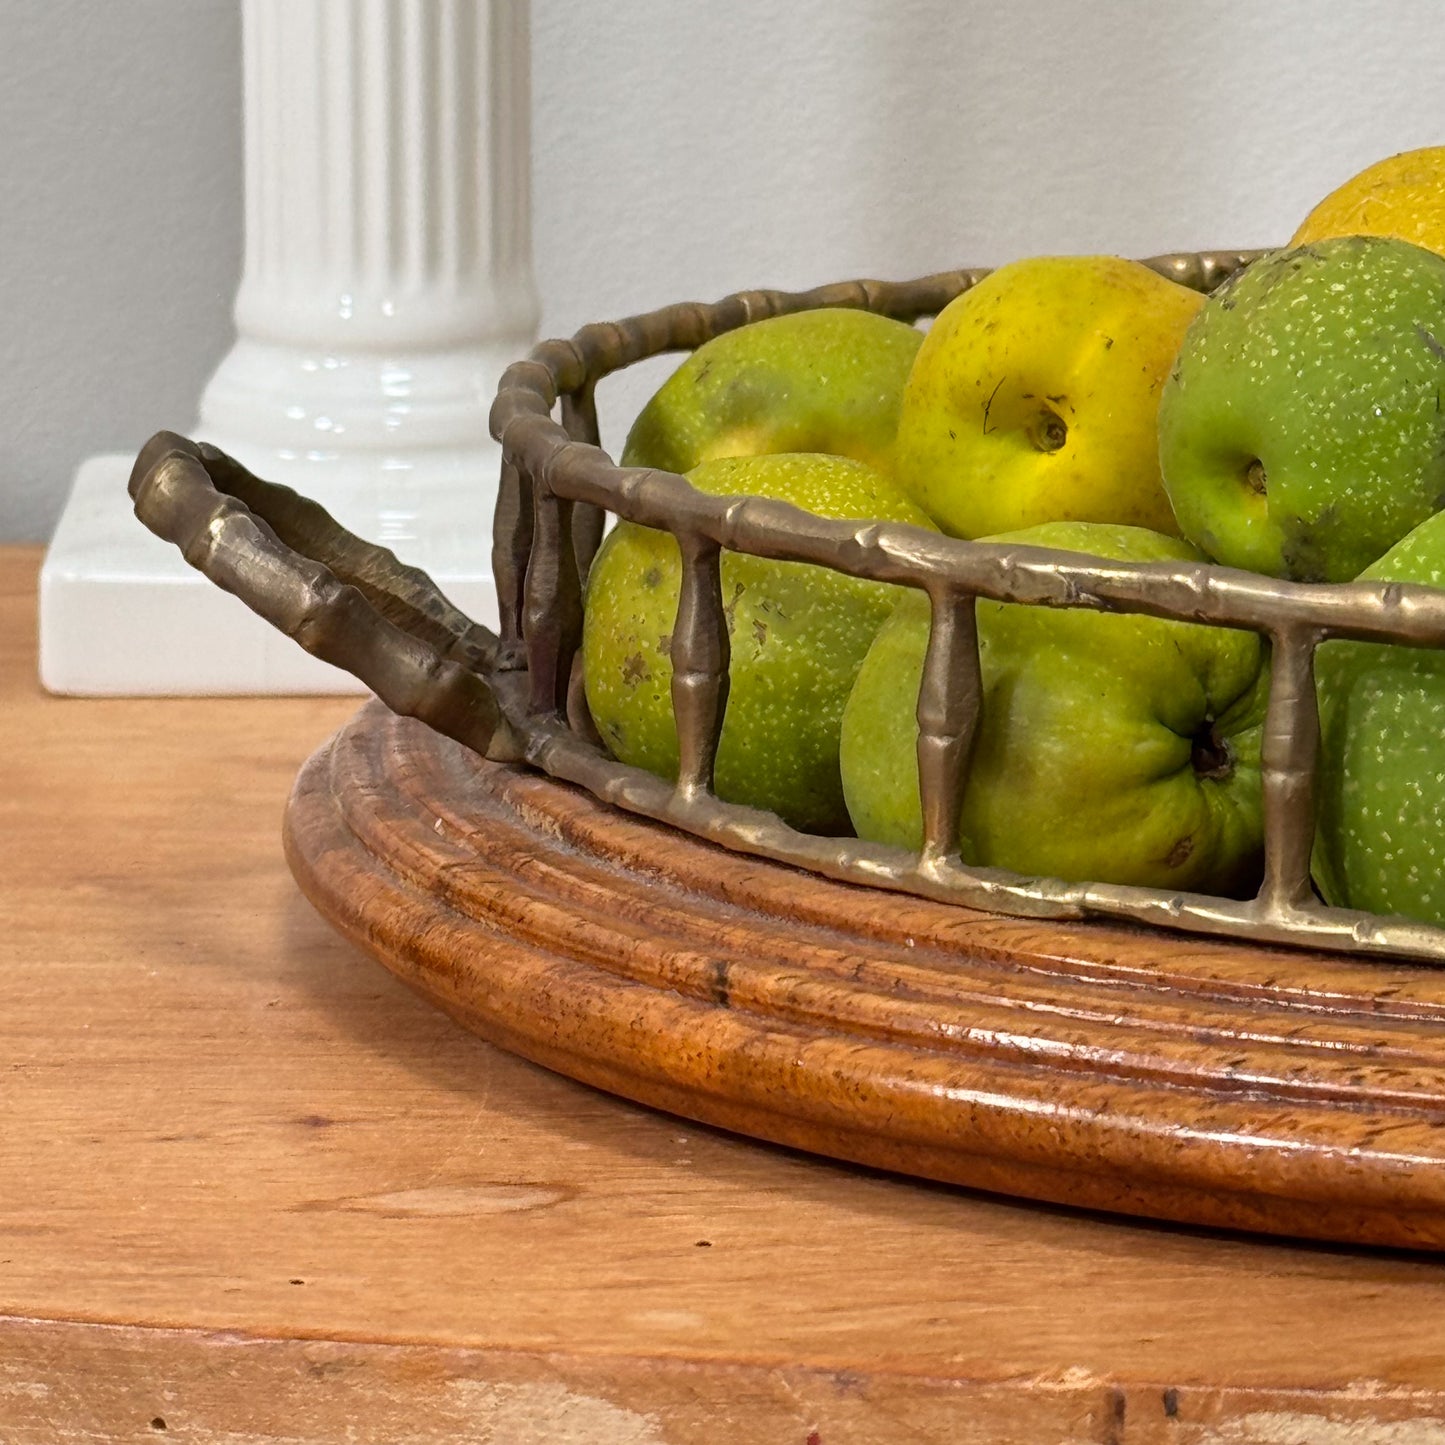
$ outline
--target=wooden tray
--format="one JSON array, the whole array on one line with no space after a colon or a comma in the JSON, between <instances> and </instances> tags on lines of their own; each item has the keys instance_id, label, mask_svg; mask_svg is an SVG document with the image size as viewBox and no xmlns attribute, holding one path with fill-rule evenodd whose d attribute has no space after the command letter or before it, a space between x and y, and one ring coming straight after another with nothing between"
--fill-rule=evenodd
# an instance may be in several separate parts
<instances>
[{"instance_id":1,"label":"wooden tray","mask_svg":"<svg viewBox=\"0 0 1445 1445\"><path fill-rule=\"evenodd\" d=\"M1202 941L1121 926L1020 922L827 880L733 853L608 808L584 793L525 770L496 764L370 703L299 774L287 811L287 858L307 897L338 929L475 1032L529 1059L590 1084L693 1119L846 1160L1018 1196L1179 1221L1356 1243L1445 1248L1445 974L1420 966Z\"/></svg>"}]
</instances>

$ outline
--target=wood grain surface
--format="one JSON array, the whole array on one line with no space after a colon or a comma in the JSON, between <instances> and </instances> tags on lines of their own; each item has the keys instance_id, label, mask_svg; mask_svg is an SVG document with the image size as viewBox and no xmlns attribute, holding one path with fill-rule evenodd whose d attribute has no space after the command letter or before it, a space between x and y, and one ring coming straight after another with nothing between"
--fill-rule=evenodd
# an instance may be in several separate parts
<instances>
[{"instance_id":1,"label":"wood grain surface","mask_svg":"<svg viewBox=\"0 0 1445 1445\"><path fill-rule=\"evenodd\" d=\"M85 701L45 698L34 679L35 550L0 550L0 1441L274 1442L598 1442L603 1445L709 1442L1116 1442L1408 1445L1445 1438L1445 1278L1434 1258L1404 1252L1298 1245L1034 1205L831 1162L652 1112L543 1070L479 1041L340 938L300 896L281 854L282 811L298 768L355 710L344 700Z\"/></svg>"},{"instance_id":2,"label":"wood grain surface","mask_svg":"<svg viewBox=\"0 0 1445 1445\"><path fill-rule=\"evenodd\" d=\"M495 764L374 702L308 763L288 812L288 856L308 895L346 934L483 1036L568 1075L700 1121L860 1163L1034 1198L1175 1220L1349 1242L1445 1247L1445 976L1439 969L1202 940L1136 926L1023 921L838 882L727 850L618 810L525 768Z\"/></svg>"}]
</instances>

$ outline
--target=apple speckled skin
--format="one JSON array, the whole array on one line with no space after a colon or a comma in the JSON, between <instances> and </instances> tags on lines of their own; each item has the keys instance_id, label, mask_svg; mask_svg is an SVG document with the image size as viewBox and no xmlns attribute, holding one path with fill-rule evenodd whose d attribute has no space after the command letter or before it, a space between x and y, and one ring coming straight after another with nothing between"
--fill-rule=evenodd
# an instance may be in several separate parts
<instances>
[{"instance_id":1,"label":"apple speckled skin","mask_svg":"<svg viewBox=\"0 0 1445 1445\"><path fill-rule=\"evenodd\" d=\"M1317 791L1317 829L1313 860L1314 880L1328 903L1445 925L1445 654L1437 650L1334 640L1317 649L1316 671L1323 732ZM1362 574L1362 580L1415 582L1445 588L1445 514L1436 514L1417 528Z\"/></svg>"},{"instance_id":2,"label":"apple speckled skin","mask_svg":"<svg viewBox=\"0 0 1445 1445\"><path fill-rule=\"evenodd\" d=\"M961 852L965 861L1028 875L1235 894L1254 889L1263 851L1259 752L1268 681L1265 645L1255 633L1140 616L978 601L977 609L984 702L961 818ZM929 632L928 601L912 593L901 602L870 649L844 713L840 752L846 797L858 836L915 850L922 831L916 752L916 698ZM1201 560L1189 544L1147 530L1106 524L1052 523L989 539L1140 562Z\"/></svg>"},{"instance_id":3,"label":"apple speckled skin","mask_svg":"<svg viewBox=\"0 0 1445 1445\"><path fill-rule=\"evenodd\" d=\"M721 457L793 452L843 455L887 471L903 389L923 336L919 330L895 319L860 310L825 308L765 319L717 336L692 353L653 396L631 427L621 458L623 466L654 467L686 474L700 463Z\"/></svg>"},{"instance_id":4,"label":"apple speckled skin","mask_svg":"<svg viewBox=\"0 0 1445 1445\"><path fill-rule=\"evenodd\" d=\"M1107 256L1025 258L1001 267L948 304L932 325L904 390L893 473L900 486L950 535L972 538L1058 520L1114 522L1174 533L1178 532L1160 477L1157 434L1159 395L1188 325L1204 302L1202 296L1134 261Z\"/></svg>"},{"instance_id":5,"label":"apple speckled skin","mask_svg":"<svg viewBox=\"0 0 1445 1445\"><path fill-rule=\"evenodd\" d=\"M836 835L849 827L837 760L841 712L867 648L903 589L803 563L776 561L725 551L721 563L722 592L731 645L729 698L716 761L715 791L722 799L772 810L799 829ZM602 737L618 760L673 779L678 772L678 743L671 702L671 640L679 598L681 566L676 540L667 533L622 521L606 538L588 576L582 651L586 700ZM780 454L705 462L688 473L693 487L715 496L768 496L834 519L891 520L936 530L880 473L856 461L822 454Z\"/></svg>"},{"instance_id":6,"label":"apple speckled skin","mask_svg":"<svg viewBox=\"0 0 1445 1445\"><path fill-rule=\"evenodd\" d=\"M1346 581L1445 504L1445 258L1399 239L1350 236L1329 239L1260 257L1214 292L1189 329L1160 405L1160 456L1164 482L1183 534L1221 564L1304 581Z\"/></svg>"}]
</instances>

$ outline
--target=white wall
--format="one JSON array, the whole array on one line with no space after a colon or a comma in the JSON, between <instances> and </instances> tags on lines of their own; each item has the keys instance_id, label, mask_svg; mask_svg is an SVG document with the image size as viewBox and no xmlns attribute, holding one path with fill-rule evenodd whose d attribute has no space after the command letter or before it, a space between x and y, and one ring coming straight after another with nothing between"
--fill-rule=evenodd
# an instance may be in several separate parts
<instances>
[{"instance_id":1,"label":"white wall","mask_svg":"<svg viewBox=\"0 0 1445 1445\"><path fill-rule=\"evenodd\" d=\"M241 256L239 18L232 0L0 0L0 540L47 538L79 460L98 450L131 449L162 424L191 423L201 383L229 344L229 317Z\"/></svg>"},{"instance_id":2,"label":"white wall","mask_svg":"<svg viewBox=\"0 0 1445 1445\"><path fill-rule=\"evenodd\" d=\"M1151 252L1283 242L1315 199L1373 158L1445 139L1445 28L1428 0L1209 0L1185 6L1158 0L1015 0L1010 7L973 0L732 0L727 6L664 0L533 0L534 234L544 333L568 333L586 321L753 285L801 286L863 274L893 277L1047 251ZM189 427L202 382L229 341L227 311L240 267L239 32L235 0L0 0L0 397L0 539L48 536L77 461L96 450L133 448L159 425ZM645 390L667 369L663 364L603 388L604 440L616 445Z\"/></svg>"}]
</instances>

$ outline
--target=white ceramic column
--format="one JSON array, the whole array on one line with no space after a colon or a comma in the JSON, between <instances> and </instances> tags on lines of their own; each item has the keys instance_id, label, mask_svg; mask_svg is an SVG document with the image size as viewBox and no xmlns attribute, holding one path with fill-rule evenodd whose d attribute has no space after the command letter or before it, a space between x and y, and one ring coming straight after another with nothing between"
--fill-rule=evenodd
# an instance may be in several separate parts
<instances>
[{"instance_id":1,"label":"white ceramic column","mask_svg":"<svg viewBox=\"0 0 1445 1445\"><path fill-rule=\"evenodd\" d=\"M531 271L527 184L527 44L525 0L246 0L243 17L246 106L246 239L244 272L235 310L239 340L204 392L199 431L255 470L302 478L357 531L434 551L442 539L426 535L437 486L465 488L467 507L479 510L494 497L495 478L479 474L492 449L485 414L502 367L525 351L538 321Z\"/></svg>"},{"instance_id":2,"label":"white ceramic column","mask_svg":"<svg viewBox=\"0 0 1445 1445\"><path fill-rule=\"evenodd\" d=\"M243 0L245 112L245 262L235 309L237 341L204 390L194 434L229 451L258 474L308 492L348 527L427 570L465 611L494 625L489 533L501 453L487 434L487 412L502 369L528 349L538 323L529 231L528 0ZM67 525L63 518L42 579L42 674L55 690L84 692L321 691L351 686L206 583L156 556L141 576L80 579L64 568ZM129 515L111 557L152 540ZM139 645L117 634L96 644L95 629L118 611ZM77 499L96 488L96 464L117 459L91 459L77 480ZM126 504L123 470L114 486Z\"/></svg>"}]
</instances>

